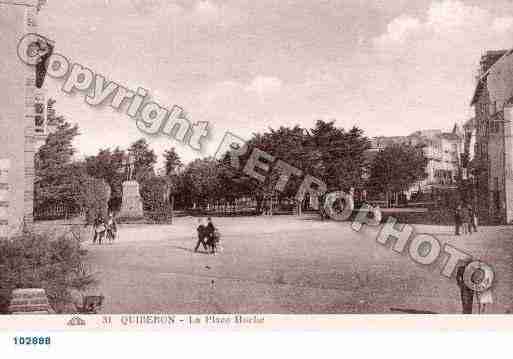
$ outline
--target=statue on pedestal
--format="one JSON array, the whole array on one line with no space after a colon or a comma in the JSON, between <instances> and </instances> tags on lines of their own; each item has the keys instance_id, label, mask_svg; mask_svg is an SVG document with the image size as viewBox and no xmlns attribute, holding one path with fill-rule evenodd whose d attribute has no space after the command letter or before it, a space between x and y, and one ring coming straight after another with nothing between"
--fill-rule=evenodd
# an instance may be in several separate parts
<instances>
[{"instance_id":1,"label":"statue on pedestal","mask_svg":"<svg viewBox=\"0 0 513 359\"><path fill-rule=\"evenodd\" d=\"M120 217L131 218L142 218L144 214L143 211L143 206L139 190L139 183L135 179L134 167L135 161L133 154L129 154L127 159L123 159L123 167L126 174L126 180L122 183L123 189L121 210L119 214Z\"/></svg>"}]
</instances>

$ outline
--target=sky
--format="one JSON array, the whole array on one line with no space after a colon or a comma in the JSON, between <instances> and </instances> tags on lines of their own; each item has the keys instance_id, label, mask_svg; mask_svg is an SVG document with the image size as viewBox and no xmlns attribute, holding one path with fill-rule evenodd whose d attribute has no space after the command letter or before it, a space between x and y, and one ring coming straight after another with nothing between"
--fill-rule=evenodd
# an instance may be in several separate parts
<instances>
[{"instance_id":1,"label":"sky","mask_svg":"<svg viewBox=\"0 0 513 359\"><path fill-rule=\"evenodd\" d=\"M472 116L471 99L480 56L487 50L513 48L513 1L509 0L415 0L259 0L81 0L64 2L49 0L39 15L40 33L56 41L55 51L131 89L146 88L154 101L167 108L178 105L184 108L192 122L208 121L211 135L204 140L204 148L200 153L164 135L145 137L158 154L173 146L185 162L214 154L225 132L229 131L243 138L249 138L252 133L285 125L313 126L317 120L335 120L337 125L346 129L356 126L362 128L367 136L390 135L406 135L417 130L435 128L450 130L455 123L461 123ZM82 94L67 95L61 91L62 80L47 78L48 95L57 100L56 111L80 126L81 135L75 141L81 155L92 155L102 148L119 146L123 148L144 135L125 111L116 111L107 106L93 107L85 103Z\"/></svg>"}]
</instances>

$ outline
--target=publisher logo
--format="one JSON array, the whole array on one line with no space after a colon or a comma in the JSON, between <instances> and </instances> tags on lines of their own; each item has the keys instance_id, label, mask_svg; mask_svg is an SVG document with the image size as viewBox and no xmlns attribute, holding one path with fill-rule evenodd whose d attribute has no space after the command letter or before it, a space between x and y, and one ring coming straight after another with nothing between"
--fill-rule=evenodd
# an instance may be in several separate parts
<instances>
[{"instance_id":1,"label":"publisher logo","mask_svg":"<svg viewBox=\"0 0 513 359\"><path fill-rule=\"evenodd\" d=\"M86 324L85 320L84 320L77 316L76 316L72 318L67 322L68 327L69 326L85 326Z\"/></svg>"}]
</instances>

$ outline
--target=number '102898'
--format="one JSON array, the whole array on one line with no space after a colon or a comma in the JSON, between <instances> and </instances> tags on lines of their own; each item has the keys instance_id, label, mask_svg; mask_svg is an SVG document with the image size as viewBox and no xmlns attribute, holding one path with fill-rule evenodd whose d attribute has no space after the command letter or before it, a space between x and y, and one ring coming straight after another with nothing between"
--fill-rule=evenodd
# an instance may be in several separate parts
<instances>
[{"instance_id":1,"label":"number '102898'","mask_svg":"<svg viewBox=\"0 0 513 359\"><path fill-rule=\"evenodd\" d=\"M51 341L50 337L39 337L33 336L35 337L25 336L17 336L15 337L14 338L14 344L17 345L50 345Z\"/></svg>"}]
</instances>

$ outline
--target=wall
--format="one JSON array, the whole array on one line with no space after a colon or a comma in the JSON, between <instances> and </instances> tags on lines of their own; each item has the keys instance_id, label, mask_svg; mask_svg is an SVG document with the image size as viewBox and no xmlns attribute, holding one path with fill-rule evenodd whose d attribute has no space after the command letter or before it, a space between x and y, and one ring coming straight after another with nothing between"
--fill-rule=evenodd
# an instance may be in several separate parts
<instances>
[{"instance_id":1,"label":"wall","mask_svg":"<svg viewBox=\"0 0 513 359\"><path fill-rule=\"evenodd\" d=\"M488 152L489 168L488 187L489 191L490 215L494 223L504 223L505 211L504 180L505 176L504 169L504 143L502 122L498 122L499 126L499 131L495 131L490 127L490 123L495 121L489 121L488 136Z\"/></svg>"},{"instance_id":2,"label":"wall","mask_svg":"<svg viewBox=\"0 0 513 359\"><path fill-rule=\"evenodd\" d=\"M476 191L477 195L478 213L481 222L485 223L489 222L490 212L489 175L488 156L487 150L488 146L488 139L487 126L489 113L487 109L489 106L489 97L487 89L485 85L475 104L475 115L476 137L475 158L476 162L480 164L481 170L476 177L477 186ZM486 152L481 152L482 147L486 149Z\"/></svg>"},{"instance_id":3,"label":"wall","mask_svg":"<svg viewBox=\"0 0 513 359\"><path fill-rule=\"evenodd\" d=\"M4 88L0 97L0 160L10 160L10 168L8 174L8 194L9 204L7 210L8 235L12 235L20 229L24 220L30 223L32 219L33 187L33 93L35 74L33 69L21 63L16 54L18 40L27 32L35 31L34 26L28 25L29 21L33 25L35 15L34 1L20 0L15 3L28 5L29 6L0 3L0 47L2 51L0 58L0 82Z\"/></svg>"},{"instance_id":4,"label":"wall","mask_svg":"<svg viewBox=\"0 0 513 359\"><path fill-rule=\"evenodd\" d=\"M504 108L504 132L505 154L505 181L504 185L505 191L505 201L506 205L505 218L507 224L513 222L513 128L512 124L513 116L513 107L509 106Z\"/></svg>"}]
</instances>

